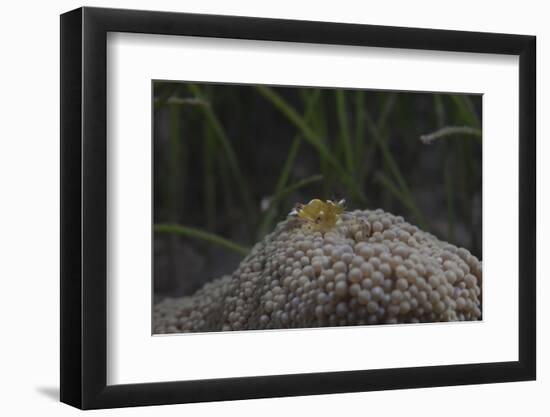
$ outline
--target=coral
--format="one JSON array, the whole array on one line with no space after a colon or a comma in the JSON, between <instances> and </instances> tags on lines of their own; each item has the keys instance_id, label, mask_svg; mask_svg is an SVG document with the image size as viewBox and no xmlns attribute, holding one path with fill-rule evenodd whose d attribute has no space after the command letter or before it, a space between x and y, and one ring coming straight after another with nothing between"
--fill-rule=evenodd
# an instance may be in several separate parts
<instances>
[{"instance_id":1,"label":"coral","mask_svg":"<svg viewBox=\"0 0 550 417\"><path fill-rule=\"evenodd\" d=\"M231 276L226 276L208 283L193 296L173 299L166 299L154 306L154 333L193 332L379 324L477 320L481 320L481 293L482 263L467 250L442 241L395 215L379 210L344 212L331 230L324 232L311 230L302 220L293 216L278 224L274 231L255 246Z\"/></svg>"}]
</instances>

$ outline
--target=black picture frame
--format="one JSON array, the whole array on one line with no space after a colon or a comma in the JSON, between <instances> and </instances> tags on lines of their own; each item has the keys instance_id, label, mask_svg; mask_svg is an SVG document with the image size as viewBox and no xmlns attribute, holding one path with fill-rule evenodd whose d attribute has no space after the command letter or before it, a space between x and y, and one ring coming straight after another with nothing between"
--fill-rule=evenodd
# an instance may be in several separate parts
<instances>
[{"instance_id":1,"label":"black picture frame","mask_svg":"<svg viewBox=\"0 0 550 417\"><path fill-rule=\"evenodd\" d=\"M532 36L273 19L95 8L84 7L61 15L61 350L61 401L82 409L88 409L289 396L533 380L536 376L536 147L535 143L536 75L536 38ZM347 45L517 55L519 59L519 291L519 361L505 362L285 375L118 385L107 386L106 299L107 190L106 95L106 40L108 32L122 32Z\"/></svg>"}]
</instances>

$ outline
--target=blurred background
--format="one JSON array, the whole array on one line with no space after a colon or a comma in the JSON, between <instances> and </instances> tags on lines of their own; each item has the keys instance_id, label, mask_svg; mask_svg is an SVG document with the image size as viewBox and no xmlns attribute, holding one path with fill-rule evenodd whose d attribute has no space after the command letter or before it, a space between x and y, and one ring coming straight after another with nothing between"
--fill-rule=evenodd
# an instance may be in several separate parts
<instances>
[{"instance_id":1,"label":"blurred background","mask_svg":"<svg viewBox=\"0 0 550 417\"><path fill-rule=\"evenodd\" d=\"M297 202L306 203L313 198L330 199L346 198L347 209L381 208L393 213L449 242L466 248L482 260L482 155L481 122L482 101L480 95L395 92L389 91L210 84L155 81L153 85L154 259L154 302L168 296L172 297L192 294L206 282L233 271L251 246L272 230L275 224L283 219Z\"/></svg>"}]
</instances>

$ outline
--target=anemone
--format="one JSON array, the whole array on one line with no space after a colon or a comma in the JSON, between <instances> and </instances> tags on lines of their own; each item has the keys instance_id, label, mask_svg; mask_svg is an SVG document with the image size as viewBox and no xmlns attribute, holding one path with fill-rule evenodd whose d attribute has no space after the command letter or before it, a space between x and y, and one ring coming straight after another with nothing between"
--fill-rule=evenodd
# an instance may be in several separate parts
<instances>
[{"instance_id":1,"label":"anemone","mask_svg":"<svg viewBox=\"0 0 550 417\"><path fill-rule=\"evenodd\" d=\"M330 231L313 230L299 218L290 217L277 225L272 233L256 244L232 274L207 283L192 296L165 299L154 306L154 333L160 333L246 330L430 322L481 320L481 295L482 263L466 249L447 243L407 222L401 217L378 209L343 212Z\"/></svg>"}]
</instances>

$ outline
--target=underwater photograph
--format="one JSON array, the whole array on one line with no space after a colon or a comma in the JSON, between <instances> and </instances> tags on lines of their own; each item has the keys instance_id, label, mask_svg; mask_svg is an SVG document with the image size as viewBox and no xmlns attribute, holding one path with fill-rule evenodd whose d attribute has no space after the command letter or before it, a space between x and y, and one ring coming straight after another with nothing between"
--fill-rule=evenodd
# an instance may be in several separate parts
<instances>
[{"instance_id":1,"label":"underwater photograph","mask_svg":"<svg viewBox=\"0 0 550 417\"><path fill-rule=\"evenodd\" d=\"M152 334L157 334L472 321L482 321L482 95L449 93L210 83L156 80L152 82L153 218Z\"/></svg>"}]
</instances>

